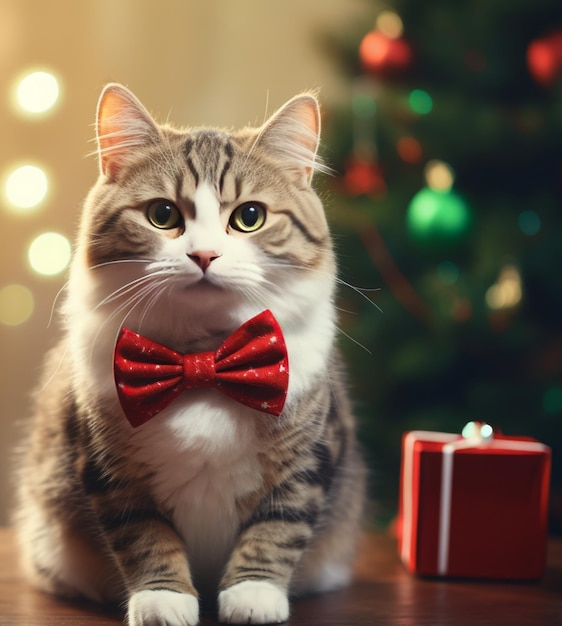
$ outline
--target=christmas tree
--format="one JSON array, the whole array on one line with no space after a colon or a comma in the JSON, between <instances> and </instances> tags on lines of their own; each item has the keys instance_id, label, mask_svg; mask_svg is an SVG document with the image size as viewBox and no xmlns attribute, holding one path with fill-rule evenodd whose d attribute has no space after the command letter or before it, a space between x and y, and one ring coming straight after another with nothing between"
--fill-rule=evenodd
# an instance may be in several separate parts
<instances>
[{"instance_id":1,"label":"christmas tree","mask_svg":"<svg viewBox=\"0 0 562 626\"><path fill-rule=\"evenodd\" d=\"M341 340L349 362L365 446L373 468L373 485L380 518L392 518L397 498L401 435L411 429L459 432L468 420L486 421L506 434L532 436L553 447L551 530L562 531L562 320L562 5L559 0L503 1L398 0L372 4L372 22L359 24L330 39L350 83L350 101L327 115L327 158L339 174L330 182L330 215L336 234L342 279L357 287L381 287L373 293L342 288L340 295L342 330L355 341Z\"/></svg>"}]
</instances>

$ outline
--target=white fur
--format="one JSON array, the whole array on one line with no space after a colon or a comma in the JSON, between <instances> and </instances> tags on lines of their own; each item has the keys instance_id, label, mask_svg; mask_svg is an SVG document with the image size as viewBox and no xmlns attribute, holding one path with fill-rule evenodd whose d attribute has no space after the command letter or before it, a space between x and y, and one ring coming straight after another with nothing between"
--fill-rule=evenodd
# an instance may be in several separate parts
<instances>
[{"instance_id":1,"label":"white fur","mask_svg":"<svg viewBox=\"0 0 562 626\"><path fill-rule=\"evenodd\" d=\"M286 593L271 583L263 581L255 581L251 580L239 583L221 592L218 599L219 609L219 619L221 623L238 624L262 624L281 623L287 621L289 614L289 603Z\"/></svg>"},{"instance_id":2,"label":"white fur","mask_svg":"<svg viewBox=\"0 0 562 626\"><path fill-rule=\"evenodd\" d=\"M129 600L127 616L127 626L196 626L199 622L199 608L197 598L190 594L177 593L165 590L146 590L133 594Z\"/></svg>"},{"instance_id":3,"label":"white fur","mask_svg":"<svg viewBox=\"0 0 562 626\"><path fill-rule=\"evenodd\" d=\"M216 392L196 391L179 399L162 414L134 432L133 436L142 460L154 470L153 489L158 500L173 511L174 524L186 544L192 568L199 580L215 583L232 549L239 521L235 500L259 488L262 479L257 456L259 448L248 411ZM271 419L262 415L260 419Z\"/></svg>"},{"instance_id":4,"label":"white fur","mask_svg":"<svg viewBox=\"0 0 562 626\"><path fill-rule=\"evenodd\" d=\"M228 240L223 224L220 217L220 206L215 192L208 183L203 183L198 186L193 197L193 201L195 206L196 217L194 221L190 226L188 236L188 254L198 250L214 250L220 255Z\"/></svg>"}]
</instances>

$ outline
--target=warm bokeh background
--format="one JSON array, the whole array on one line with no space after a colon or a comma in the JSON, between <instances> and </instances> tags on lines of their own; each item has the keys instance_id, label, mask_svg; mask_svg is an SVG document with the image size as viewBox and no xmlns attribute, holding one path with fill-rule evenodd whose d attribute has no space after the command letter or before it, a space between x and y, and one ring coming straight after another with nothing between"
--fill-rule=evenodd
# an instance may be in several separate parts
<instances>
[{"instance_id":1,"label":"warm bokeh background","mask_svg":"<svg viewBox=\"0 0 562 626\"><path fill-rule=\"evenodd\" d=\"M73 239L81 202L97 174L97 161L84 156L91 152L95 106L102 86L111 80L127 84L159 120L171 119L178 125L216 125L230 127L263 121L267 107L270 113L298 91L320 87L324 101L336 101L346 89L344 78L324 55L317 42L320 34L336 30L348 20L360 17L366 3L355 0L341 0L265 2L261 0L148 0L56 0L1 0L0 7L0 163L2 243L0 247L0 290L8 285L21 285L31 292L35 308L27 321L18 325L0 324L1 367L0 460L0 524L7 521L9 474L19 423L28 413L31 392L37 380L42 354L57 339L57 323L48 326L53 300L65 281L64 274L43 277L31 269L26 254L31 241L38 235L51 230ZM47 114L25 117L14 103L12 94L21 76L35 69L51 71L59 80L61 93L56 107ZM5 178L15 166L28 163L41 166L49 176L49 191L44 201L35 210L13 212L4 195Z\"/></svg>"},{"instance_id":2,"label":"warm bokeh background","mask_svg":"<svg viewBox=\"0 0 562 626\"><path fill-rule=\"evenodd\" d=\"M362 439L370 462L377 522L387 524L395 518L402 434L410 429L459 432L468 420L488 421L508 435L535 437L553 448L553 476L550 507L550 531L562 533L562 278L562 5L559 0L484 2L480 0L165 0L0 0L0 216L3 227L0 267L0 325L2 405L0 416L0 523L6 522L10 489L8 475L20 426L28 412L43 353L58 337L57 321L48 326L54 300L65 281L64 273L41 274L66 251L51 243L32 269L27 253L36 237L48 231L73 239L82 199L97 175L96 158L84 156L92 150L94 109L102 85L110 80L126 83L158 118L182 125L236 126L258 122L298 91L319 88L325 114L324 151L337 175L318 179L336 237L343 281L380 292L340 289L342 345L349 362ZM36 69L52 72L60 83L60 96L55 107L41 115L24 114L13 98L21 77ZM48 176L49 190L43 201L30 210L13 210L5 192L9 172L23 163L41 166Z\"/></svg>"}]
</instances>

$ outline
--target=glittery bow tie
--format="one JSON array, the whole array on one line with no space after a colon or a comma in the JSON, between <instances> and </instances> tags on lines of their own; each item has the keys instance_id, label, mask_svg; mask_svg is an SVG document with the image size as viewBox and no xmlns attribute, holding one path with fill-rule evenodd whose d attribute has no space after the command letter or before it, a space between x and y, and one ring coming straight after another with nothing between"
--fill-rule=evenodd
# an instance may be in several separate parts
<instances>
[{"instance_id":1,"label":"glittery bow tie","mask_svg":"<svg viewBox=\"0 0 562 626\"><path fill-rule=\"evenodd\" d=\"M114 373L119 397L124 413L133 427L138 427L155 416L186 390L208 387L214 388L244 405L275 416L280 415L286 399L288 380L288 357L282 331L271 311L266 310L244 324L222 343L216 351L183 355L125 328L122 329L116 345L114 359Z\"/></svg>"}]
</instances>

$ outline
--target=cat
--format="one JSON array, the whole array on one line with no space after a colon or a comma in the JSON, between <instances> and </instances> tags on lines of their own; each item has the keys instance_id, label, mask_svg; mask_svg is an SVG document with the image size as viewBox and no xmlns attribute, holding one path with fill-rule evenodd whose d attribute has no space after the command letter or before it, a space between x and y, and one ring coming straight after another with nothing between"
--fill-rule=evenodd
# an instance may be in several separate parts
<instances>
[{"instance_id":1,"label":"cat","mask_svg":"<svg viewBox=\"0 0 562 626\"><path fill-rule=\"evenodd\" d=\"M22 446L14 520L23 563L30 580L41 589L63 597L81 596L104 603L123 603L129 626L193 626L199 622L199 594L215 596L221 623L281 623L289 619L289 596L337 589L350 582L355 545L361 530L365 495L365 471L346 387L344 367L336 345L335 254L322 203L312 186L313 172L327 170L317 156L321 116L316 96L304 92L290 100L260 127L229 132L211 128L179 129L157 123L136 97L123 85L109 83L100 95L96 122L100 175L84 204L63 310L64 332L61 342L48 354L32 420ZM269 311L281 330L288 355L289 377L283 409L279 417L247 406L213 388L189 389L141 426L131 427L119 402L113 366L114 345L122 327L180 353L215 351L236 329L264 311Z\"/></svg>"}]
</instances>

